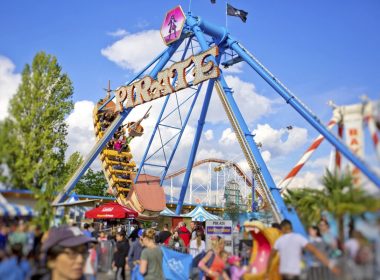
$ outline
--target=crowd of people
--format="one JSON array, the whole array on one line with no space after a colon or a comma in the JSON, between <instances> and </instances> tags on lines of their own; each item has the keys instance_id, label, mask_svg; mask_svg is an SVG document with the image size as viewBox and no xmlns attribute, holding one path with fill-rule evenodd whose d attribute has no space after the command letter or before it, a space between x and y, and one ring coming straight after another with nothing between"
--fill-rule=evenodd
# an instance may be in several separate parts
<instances>
[{"instance_id":1,"label":"crowd of people","mask_svg":"<svg viewBox=\"0 0 380 280\"><path fill-rule=\"evenodd\" d=\"M164 279L163 264L163 253L160 247L164 246L178 252L191 255L193 260L190 279L241 279L244 274L252 272L248 262L242 262L242 254L232 254L225 250L225 240L219 236L212 236L206 248L204 228L201 223L191 222L188 227L184 222L180 222L174 229L165 224L160 227L155 221L146 229L141 223L130 230L129 235L122 226L113 231L106 231L85 223L82 228L71 226L54 227L43 233L40 228L21 221L10 225L0 224L0 279L20 280L25 279L104 279L99 276L100 267L99 263L102 256L109 258L114 280L125 279L134 275L139 275L145 279ZM275 241L267 266L266 279L270 279L273 260L277 254L280 260L278 272L283 280L292 279L333 279L337 276L341 276L343 272L338 260L344 255L349 271L344 279L374 279L374 255L369 243L359 231L352 230L350 237L344 244L340 244L331 232L328 222L322 219L319 224L308 228L309 238L293 232L292 225L287 219L280 224L273 224L272 227L277 227L283 234ZM300 264L303 260L309 266L303 278L303 270Z\"/></svg>"}]
</instances>

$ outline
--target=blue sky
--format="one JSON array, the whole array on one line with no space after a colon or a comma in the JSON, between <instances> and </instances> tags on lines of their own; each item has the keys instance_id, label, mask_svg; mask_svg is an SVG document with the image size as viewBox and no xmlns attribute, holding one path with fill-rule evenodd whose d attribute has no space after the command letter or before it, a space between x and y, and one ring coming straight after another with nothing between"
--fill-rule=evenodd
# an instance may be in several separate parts
<instances>
[{"instance_id":1,"label":"blue sky","mask_svg":"<svg viewBox=\"0 0 380 280\"><path fill-rule=\"evenodd\" d=\"M124 39L129 40L125 46L131 51L148 51L148 56L163 48L163 41L157 40L144 44L144 36L159 29L166 11L180 3L185 12L189 10L189 1L44 1L7 1L3 3L0 12L0 91L0 118L4 118L7 101L15 92L21 71L26 63L30 63L39 50L56 56L64 71L68 73L74 84L74 100L78 106L73 116L69 116L71 149L85 153L87 139L92 138L85 133L91 133L91 122L86 120L82 126L73 124L88 117L92 104L104 94L102 90L110 79L114 87L124 84L131 78L139 63L131 58L125 58L128 54L115 54L115 45ZM329 99L340 105L358 103L360 95L366 94L370 99L380 99L380 83L378 67L380 60L380 39L378 35L380 26L380 1L304 1L300 0L278 1L242 1L234 0L229 3L248 12L248 21L244 24L236 17L227 17L227 23L230 33L248 49L325 122L331 118L331 110L326 104ZM251 129L258 129L258 125L267 126L265 139L270 138L274 141L266 147L271 156L268 162L275 178L280 179L298 159L317 133L282 101L276 93L246 65L239 68L239 72L227 73L236 84L243 82L265 102L269 102L269 108L256 116L245 115ZM207 0L193 0L191 4L192 13L217 24L226 26L225 1L217 0L214 6ZM228 123L220 121L206 123L205 131L212 130L213 138L202 148L207 151L221 143L224 131L228 137ZM329 147L325 143L313 159L315 164L328 161ZM310 177L301 182L309 184L321 175L322 170L320 165L318 170L310 167ZM287 125L292 125L299 129L294 132L294 142L287 142L290 132L283 130ZM234 157L225 150L227 146L219 145L217 150L226 157ZM275 142L269 133L277 133L280 142ZM279 152L275 147L283 144L284 148ZM367 151L373 147L367 142ZM375 157L368 157L372 162Z\"/></svg>"}]
</instances>

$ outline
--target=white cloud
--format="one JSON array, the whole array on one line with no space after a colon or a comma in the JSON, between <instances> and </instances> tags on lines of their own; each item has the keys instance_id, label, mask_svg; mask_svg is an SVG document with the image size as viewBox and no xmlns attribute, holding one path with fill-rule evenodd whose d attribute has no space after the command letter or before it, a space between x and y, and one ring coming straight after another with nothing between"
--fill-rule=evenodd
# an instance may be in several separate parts
<instances>
[{"instance_id":1,"label":"white cloud","mask_svg":"<svg viewBox=\"0 0 380 280\"><path fill-rule=\"evenodd\" d=\"M241 160L236 163L240 166L240 168L246 173L247 177L250 172L251 174L250 168L247 161L245 159L241 159Z\"/></svg>"},{"instance_id":2,"label":"white cloud","mask_svg":"<svg viewBox=\"0 0 380 280\"><path fill-rule=\"evenodd\" d=\"M297 175L291 183L289 184L288 189L302 188L307 187L315 189L320 189L323 187L321 181L322 174L320 174L313 172L308 172L303 172Z\"/></svg>"},{"instance_id":3,"label":"white cloud","mask_svg":"<svg viewBox=\"0 0 380 280\"><path fill-rule=\"evenodd\" d=\"M196 156L196 160L200 160L212 158L223 159L225 156L226 155L219 150L213 149L198 149L198 152Z\"/></svg>"},{"instance_id":4,"label":"white cloud","mask_svg":"<svg viewBox=\"0 0 380 280\"><path fill-rule=\"evenodd\" d=\"M320 157L313 160L309 160L307 163L307 167L312 168L318 168L322 170L323 170L330 166L330 160L329 156L324 156L326 157Z\"/></svg>"},{"instance_id":5,"label":"white cloud","mask_svg":"<svg viewBox=\"0 0 380 280\"><path fill-rule=\"evenodd\" d=\"M123 37L129 34L126 30L120 28L118 29L117 30L112 32L108 32L107 34L114 37Z\"/></svg>"},{"instance_id":6,"label":"white cloud","mask_svg":"<svg viewBox=\"0 0 380 280\"><path fill-rule=\"evenodd\" d=\"M267 150L265 150L261 152L261 154L265 163L268 163L271 159L271 153Z\"/></svg>"},{"instance_id":7,"label":"white cloud","mask_svg":"<svg viewBox=\"0 0 380 280\"><path fill-rule=\"evenodd\" d=\"M252 133L256 134L255 141L262 144L262 149L270 151L271 155L276 157L277 156L285 155L297 149L301 146L305 144L307 140L307 131L305 128L293 127L293 130L281 129L277 130L273 128L268 124L261 125L259 123L256 129Z\"/></svg>"},{"instance_id":8,"label":"white cloud","mask_svg":"<svg viewBox=\"0 0 380 280\"><path fill-rule=\"evenodd\" d=\"M219 144L220 144L224 146L228 146L232 145L237 144L237 141L236 136L234 132L231 128L226 128L222 133L222 135L220 139L219 140Z\"/></svg>"},{"instance_id":9,"label":"white cloud","mask_svg":"<svg viewBox=\"0 0 380 280\"><path fill-rule=\"evenodd\" d=\"M136 73L141 70L153 59L162 51L164 50L165 46L161 38L160 32L157 30L148 30L140 32L128 34L121 39L117 41L111 45L101 50L101 54L118 65L125 69L131 70Z\"/></svg>"},{"instance_id":10,"label":"white cloud","mask_svg":"<svg viewBox=\"0 0 380 280\"><path fill-rule=\"evenodd\" d=\"M69 156L74 152L78 151L84 156L86 156L94 145L95 143L95 137L93 124L92 113L95 105L92 101L83 100L75 103L73 112L67 117L66 122L68 125L68 134L66 139L68 144L68 147L66 155Z\"/></svg>"},{"instance_id":11,"label":"white cloud","mask_svg":"<svg viewBox=\"0 0 380 280\"><path fill-rule=\"evenodd\" d=\"M225 68L223 69L223 73L242 73L243 71L243 65L245 64L241 63L237 63L239 64L235 64L227 68Z\"/></svg>"},{"instance_id":12,"label":"white cloud","mask_svg":"<svg viewBox=\"0 0 380 280\"><path fill-rule=\"evenodd\" d=\"M21 76L19 73L15 73L15 66L11 60L4 56L0 56L0 120L4 119L8 114L8 106L10 100L17 91L17 89L21 81Z\"/></svg>"},{"instance_id":13,"label":"white cloud","mask_svg":"<svg viewBox=\"0 0 380 280\"><path fill-rule=\"evenodd\" d=\"M209 141L213 140L214 136L213 135L213 130L209 129L204 133L204 135L206 140Z\"/></svg>"},{"instance_id":14,"label":"white cloud","mask_svg":"<svg viewBox=\"0 0 380 280\"><path fill-rule=\"evenodd\" d=\"M254 84L246 82L235 76L225 76L226 81L229 87L233 89L233 95L235 100L239 107L239 108L247 123L247 124L251 124L259 118L272 112L272 101L264 96L257 93L256 89ZM211 98L210 104L207 115L207 121L211 123L230 123L220 101L219 97L216 91L214 91ZM200 108L197 108L198 112L193 115L199 116L200 112ZM207 88L205 84L202 89L203 92Z\"/></svg>"},{"instance_id":15,"label":"white cloud","mask_svg":"<svg viewBox=\"0 0 380 280\"><path fill-rule=\"evenodd\" d=\"M141 19L143 20L139 20L136 25L136 27L140 29L144 29L148 27L150 24L147 20Z\"/></svg>"},{"instance_id":16,"label":"white cloud","mask_svg":"<svg viewBox=\"0 0 380 280\"><path fill-rule=\"evenodd\" d=\"M198 168L193 168L192 173L193 186L194 185L202 184L205 188L209 183L209 173L207 168L197 167Z\"/></svg>"}]
</instances>

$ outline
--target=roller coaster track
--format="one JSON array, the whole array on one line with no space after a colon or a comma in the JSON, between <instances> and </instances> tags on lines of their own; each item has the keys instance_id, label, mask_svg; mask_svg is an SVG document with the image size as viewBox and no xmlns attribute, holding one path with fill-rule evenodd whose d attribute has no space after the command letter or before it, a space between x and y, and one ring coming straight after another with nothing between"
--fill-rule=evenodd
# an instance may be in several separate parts
<instances>
[{"instance_id":1,"label":"roller coaster track","mask_svg":"<svg viewBox=\"0 0 380 280\"><path fill-rule=\"evenodd\" d=\"M212 158L208 158L208 159L199 160L193 164L193 168L199 166L203 164L210 163L228 164L233 166L237 173L243 178L247 178L247 182L249 186L252 186L252 182L237 163L228 161L228 160ZM178 176L186 172L186 168L182 168L166 176L165 179L170 179L174 177Z\"/></svg>"},{"instance_id":2,"label":"roller coaster track","mask_svg":"<svg viewBox=\"0 0 380 280\"><path fill-rule=\"evenodd\" d=\"M193 164L192 168L194 168L207 163L216 163L228 165L232 166L239 176L244 179L246 183L249 187L253 186L252 180L250 178L237 163L233 162L223 159L212 158L208 158L208 159L199 160ZM178 176L186 172L187 168L182 168L180 169L175 171L169 174L165 177L165 180L168 180ZM160 182L160 179L151 179L149 180L142 180L145 182ZM262 193L261 190L257 189L256 188L256 192L260 197L264 198Z\"/></svg>"},{"instance_id":3,"label":"roller coaster track","mask_svg":"<svg viewBox=\"0 0 380 280\"><path fill-rule=\"evenodd\" d=\"M224 159L210 158L206 159L203 159L198 161L193 164L193 168L203 164L212 162L213 163L218 163L232 166L238 175L245 181L247 185L251 187L253 186L253 182L250 178L236 162L232 162ZM182 168L166 176L165 179L166 180L173 178L182 174L186 172L186 168ZM260 190L256 188L256 192L260 197L264 198L263 194Z\"/></svg>"},{"instance_id":4,"label":"roller coaster track","mask_svg":"<svg viewBox=\"0 0 380 280\"><path fill-rule=\"evenodd\" d=\"M208 158L208 159L199 160L193 164L193 168L208 163L216 163L228 165L232 166L239 176L244 179L248 186L252 187L253 183L249 176L247 175L237 163L233 162L223 159L212 158ZM173 172L165 177L165 180L173 178L178 176L186 172L186 168L183 168ZM262 195L261 191L256 189L257 194Z\"/></svg>"}]
</instances>

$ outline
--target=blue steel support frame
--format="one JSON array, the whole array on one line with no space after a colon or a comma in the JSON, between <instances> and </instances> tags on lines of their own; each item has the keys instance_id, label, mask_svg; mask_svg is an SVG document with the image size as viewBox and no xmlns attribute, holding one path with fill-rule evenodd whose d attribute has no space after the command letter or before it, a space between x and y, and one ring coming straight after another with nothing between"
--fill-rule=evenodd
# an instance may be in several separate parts
<instances>
[{"instance_id":1,"label":"blue steel support frame","mask_svg":"<svg viewBox=\"0 0 380 280\"><path fill-rule=\"evenodd\" d=\"M134 183L136 183L143 169L143 166L146 165L147 158L150 148L155 136L158 129L161 124L162 118L171 95L167 95L167 97L166 97L160 113L158 117L157 121L153 130L149 141L138 169L136 175ZM186 117L186 123L182 125L181 131L179 134L179 139L180 139L185 128L187 121L188 120L190 116L196 100L199 93L199 91L198 90L195 97L194 95L194 99L192 104ZM170 165L172 159L174 155L176 148L179 145L176 143L175 147L164 169L164 173L165 175ZM181 59L182 61L185 57L188 50L192 40L192 38L190 38L185 46ZM163 180L164 176L162 176L160 181L160 185L162 185ZM179 141L177 138L177 142L179 143Z\"/></svg>"},{"instance_id":2,"label":"blue steel support frame","mask_svg":"<svg viewBox=\"0 0 380 280\"><path fill-rule=\"evenodd\" d=\"M198 97L203 84L201 84L198 88L196 92L191 105L188 113L184 121L180 132L177 138L176 142L174 146L171 154L169 158L166 166L162 175L161 174L160 184L162 187L163 182L168 171L170 167L171 163L173 159L178 146L182 137L182 136L187 124Z\"/></svg>"},{"instance_id":3,"label":"blue steel support frame","mask_svg":"<svg viewBox=\"0 0 380 280\"><path fill-rule=\"evenodd\" d=\"M258 148L244 119L234 98L231 90L228 90L229 88L225 80L223 75L221 73L219 80L224 90L227 101L241 129L244 134L245 140L249 147L258 165L259 170L264 178L266 184L274 200L282 218L283 219L287 219L291 221L295 231L302 234L306 237L306 233L302 224L297 215L294 211L289 211L283 200L277 187Z\"/></svg>"},{"instance_id":4,"label":"blue steel support frame","mask_svg":"<svg viewBox=\"0 0 380 280\"><path fill-rule=\"evenodd\" d=\"M125 119L132 110L132 108L129 108L120 113L120 114L106 131L103 137L97 142L93 148L89 153L82 164L76 171L65 186L63 190L57 196L53 202L53 205L60 203L68 196L71 191L75 186L82 176L90 166L95 159L103 149L105 145L109 142L117 128L122 124Z\"/></svg>"},{"instance_id":5,"label":"blue steel support frame","mask_svg":"<svg viewBox=\"0 0 380 280\"><path fill-rule=\"evenodd\" d=\"M300 102L298 98L295 96L271 73L257 60L250 55L234 40L229 38L227 41L229 46L239 54L263 79L289 104L310 124L320 133L349 160L357 167L380 189L380 178L341 141L323 125L317 117Z\"/></svg>"},{"instance_id":6,"label":"blue steel support frame","mask_svg":"<svg viewBox=\"0 0 380 280\"><path fill-rule=\"evenodd\" d=\"M181 210L183 205L187 189L195 158L199 144L199 141L201 137L203 128L209 105L212 93L214 86L214 79L209 81L201 112L198 122L197 129L195 134L191 152L189 156L186 172L184 178L182 185L181 190L176 209L176 215L180 215Z\"/></svg>"},{"instance_id":7,"label":"blue steel support frame","mask_svg":"<svg viewBox=\"0 0 380 280\"><path fill-rule=\"evenodd\" d=\"M312 113L271 73L256 59L248 53L245 49L241 47L239 43L228 35L227 30L223 27L217 26L199 18L188 15L195 20L204 33L211 36L215 39L217 39L226 44L229 48L233 50L245 61L278 93L283 97L285 101L291 105L300 115L318 131L349 160L356 166L380 189L380 178L369 167L350 151L348 147L344 144L320 122L318 118Z\"/></svg>"},{"instance_id":8,"label":"blue steel support frame","mask_svg":"<svg viewBox=\"0 0 380 280\"><path fill-rule=\"evenodd\" d=\"M206 117L214 86L215 80L210 80L207 89L202 107L201 113L199 118L196 132L193 143L192 149L188 161L187 168L181 188L181 190L176 209L176 215L180 215L181 210L183 205L190 177L195 158L199 144L199 142L202 132ZM197 20L190 16L187 19L187 23L192 29L201 47L202 51L206 51L209 47L209 45L206 40L200 28L197 24ZM215 64L217 62L213 59ZM220 59L220 56L217 58Z\"/></svg>"},{"instance_id":9,"label":"blue steel support frame","mask_svg":"<svg viewBox=\"0 0 380 280\"><path fill-rule=\"evenodd\" d=\"M123 122L130 112L131 112L132 108L128 108L121 112L120 114L107 130L104 136L98 142L91 151L83 163L78 169L65 186L63 190L57 196L53 202L53 205L62 202L67 196L75 186L81 177L89 167L105 146L111 138L114 133ZM150 73L151 78L155 78L159 71L164 67L176 50L181 44L183 40L183 38L177 41L171 45L159 56L159 60L155 66ZM154 61L158 60L156 58ZM154 62L150 64L151 66ZM150 68L146 67L145 69Z\"/></svg>"}]
</instances>

